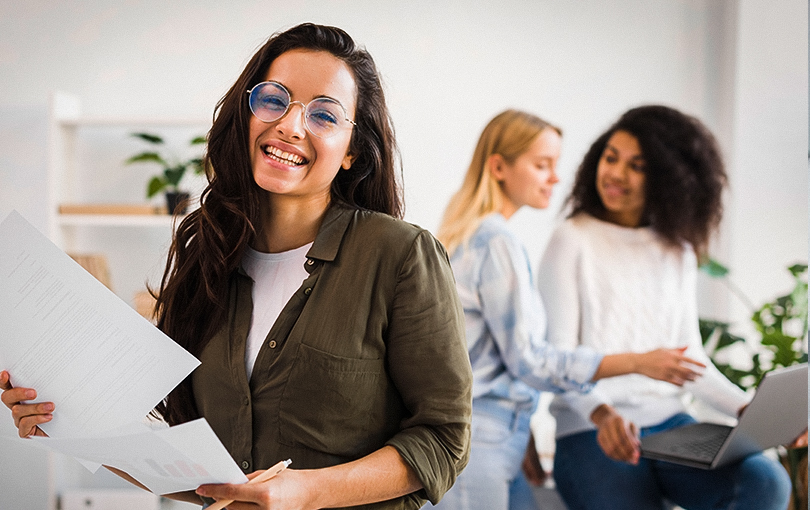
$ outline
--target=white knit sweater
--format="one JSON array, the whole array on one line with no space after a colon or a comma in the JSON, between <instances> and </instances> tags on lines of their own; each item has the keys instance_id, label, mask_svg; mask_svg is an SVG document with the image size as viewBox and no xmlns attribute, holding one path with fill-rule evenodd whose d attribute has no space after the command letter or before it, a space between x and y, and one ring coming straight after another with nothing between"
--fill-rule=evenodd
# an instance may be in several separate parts
<instances>
[{"instance_id":1,"label":"white knit sweater","mask_svg":"<svg viewBox=\"0 0 810 510\"><path fill-rule=\"evenodd\" d=\"M572 349L579 345L589 346L605 354L648 351L661 347L689 346L687 355L708 365L701 378L681 388L635 374L600 380L591 392L584 395L571 392L556 397L549 408L557 421L557 438L594 428L589 418L592 411L602 403L610 404L625 418L642 427L658 424L676 413L685 411L685 397L690 393L721 412L734 416L749 400L748 396L724 377L711 363L702 346L698 325L696 298L697 264L693 250L687 245L677 250L664 244L650 228L626 228L581 214L559 226L550 240L540 266L538 283L548 315L548 341L562 348Z\"/></svg>"}]
</instances>

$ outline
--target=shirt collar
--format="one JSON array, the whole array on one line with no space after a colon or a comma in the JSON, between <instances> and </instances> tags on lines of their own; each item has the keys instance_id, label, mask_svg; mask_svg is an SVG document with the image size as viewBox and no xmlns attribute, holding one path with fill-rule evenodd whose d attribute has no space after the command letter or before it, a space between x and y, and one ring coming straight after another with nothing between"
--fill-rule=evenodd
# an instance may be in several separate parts
<instances>
[{"instance_id":1,"label":"shirt collar","mask_svg":"<svg viewBox=\"0 0 810 510\"><path fill-rule=\"evenodd\" d=\"M353 216L354 209L350 209L339 205L333 204L327 210L323 221L312 246L307 254L308 258L326 261L334 261L344 235Z\"/></svg>"},{"instance_id":2,"label":"shirt collar","mask_svg":"<svg viewBox=\"0 0 810 510\"><path fill-rule=\"evenodd\" d=\"M312 245L307 254L307 259L317 259L323 261L334 261L344 234L353 216L354 209L350 209L343 206L333 204L327 210L320 228ZM248 276L240 262L237 271L240 275Z\"/></svg>"}]
</instances>

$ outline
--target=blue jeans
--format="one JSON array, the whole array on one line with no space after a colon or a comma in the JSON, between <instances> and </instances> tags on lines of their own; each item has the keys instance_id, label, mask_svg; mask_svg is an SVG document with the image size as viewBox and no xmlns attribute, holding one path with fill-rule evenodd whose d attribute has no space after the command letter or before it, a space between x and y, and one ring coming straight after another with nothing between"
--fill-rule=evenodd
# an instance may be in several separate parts
<instances>
[{"instance_id":1,"label":"blue jeans","mask_svg":"<svg viewBox=\"0 0 810 510\"><path fill-rule=\"evenodd\" d=\"M786 510L788 503L792 484L786 471L780 464L761 454L752 455L740 462L714 470L705 470L642 458L636 466L611 460L603 453L596 440L596 431L587 431L558 439L556 445L554 476L558 491L570 510L661 510L666 508L664 499L690 510L716 509L731 510ZM641 436L695 422L690 415L678 414L658 425L641 429Z\"/></svg>"},{"instance_id":2,"label":"blue jeans","mask_svg":"<svg viewBox=\"0 0 810 510\"><path fill-rule=\"evenodd\" d=\"M470 459L466 468L436 507L441 510L527 510L536 508L532 489L522 473L521 466L530 435L530 419L535 407L535 402L519 404L505 399L479 398L473 400L471 447Z\"/></svg>"}]
</instances>

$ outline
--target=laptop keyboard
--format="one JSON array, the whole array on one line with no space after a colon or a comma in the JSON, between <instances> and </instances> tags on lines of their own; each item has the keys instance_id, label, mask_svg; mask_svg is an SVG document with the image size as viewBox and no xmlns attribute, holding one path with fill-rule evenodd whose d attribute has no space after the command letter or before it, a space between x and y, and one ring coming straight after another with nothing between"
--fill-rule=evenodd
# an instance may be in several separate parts
<instances>
[{"instance_id":1,"label":"laptop keyboard","mask_svg":"<svg viewBox=\"0 0 810 510\"><path fill-rule=\"evenodd\" d=\"M710 461L714 458L726 439L731 430L724 428L722 429L716 429L712 430L712 434L708 437L697 439L692 442L684 443L673 447L673 451L679 454L688 456L699 460Z\"/></svg>"}]
</instances>

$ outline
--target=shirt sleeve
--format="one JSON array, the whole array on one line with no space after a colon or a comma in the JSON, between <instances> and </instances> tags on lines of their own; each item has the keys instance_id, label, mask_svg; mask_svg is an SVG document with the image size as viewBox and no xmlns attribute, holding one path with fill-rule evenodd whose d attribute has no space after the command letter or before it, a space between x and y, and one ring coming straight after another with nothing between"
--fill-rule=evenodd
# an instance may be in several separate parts
<instances>
[{"instance_id":1,"label":"shirt sleeve","mask_svg":"<svg viewBox=\"0 0 810 510\"><path fill-rule=\"evenodd\" d=\"M683 295L682 302L685 303L681 333L682 345L689 346L685 354L702 362L707 366L701 377L694 381L685 384L684 389L689 391L696 397L702 400L714 408L728 415L736 418L741 408L749 403L750 397L741 389L728 380L715 366L705 351L703 347L699 329L699 320L697 310L697 262L695 254L690 247L686 247L684 251L682 272L683 278Z\"/></svg>"},{"instance_id":2,"label":"shirt sleeve","mask_svg":"<svg viewBox=\"0 0 810 510\"><path fill-rule=\"evenodd\" d=\"M388 372L410 414L402 423L401 430L386 443L396 448L421 481L427 498L434 503L438 502L468 462L470 445L470 428L472 404L472 374L466 346L462 309L456 291L452 272L444 248L428 232L422 231L415 240L400 270L387 335L387 360Z\"/></svg>"},{"instance_id":3,"label":"shirt sleeve","mask_svg":"<svg viewBox=\"0 0 810 510\"><path fill-rule=\"evenodd\" d=\"M588 348L554 346L546 340L546 316L540 296L533 284L528 258L522 246L505 236L496 236L488 244L488 250L482 265L479 292L484 320L498 348L503 363L512 376L539 390L559 393L565 391L585 392L593 387L591 380L603 357Z\"/></svg>"},{"instance_id":4,"label":"shirt sleeve","mask_svg":"<svg viewBox=\"0 0 810 510\"><path fill-rule=\"evenodd\" d=\"M579 294L581 290L579 279L580 251L576 236L571 232L567 224L557 229L549 240L538 270L538 288L547 312L548 329L547 340L558 349L572 349L582 348L580 329L582 308ZM590 415L595 408L602 404L612 404L611 398L601 393L598 385L586 394L569 392L559 396L589 424Z\"/></svg>"}]
</instances>

